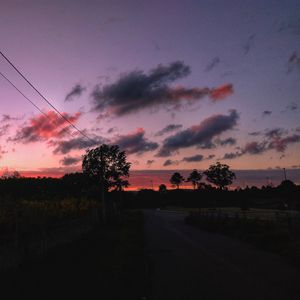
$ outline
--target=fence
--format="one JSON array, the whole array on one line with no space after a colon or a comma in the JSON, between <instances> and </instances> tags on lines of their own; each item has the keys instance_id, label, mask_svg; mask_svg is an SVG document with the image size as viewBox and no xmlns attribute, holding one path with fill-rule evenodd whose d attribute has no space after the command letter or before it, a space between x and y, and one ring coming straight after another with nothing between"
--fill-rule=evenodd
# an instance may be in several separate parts
<instances>
[{"instance_id":1,"label":"fence","mask_svg":"<svg viewBox=\"0 0 300 300\"><path fill-rule=\"evenodd\" d=\"M233 209L217 209L203 208L196 211L192 211L188 218L195 221L200 220L207 220L222 224L229 223L239 225L244 223L259 224L268 226L269 225L288 229L291 232L300 232L300 213L296 211L286 211L266 209L253 209L249 210Z\"/></svg>"}]
</instances>

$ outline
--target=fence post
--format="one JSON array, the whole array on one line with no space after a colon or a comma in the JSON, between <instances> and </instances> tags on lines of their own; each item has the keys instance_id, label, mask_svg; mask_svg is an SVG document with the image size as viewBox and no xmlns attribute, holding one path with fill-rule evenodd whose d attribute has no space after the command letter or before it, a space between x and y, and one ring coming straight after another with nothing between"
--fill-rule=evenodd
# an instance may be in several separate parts
<instances>
[{"instance_id":1,"label":"fence post","mask_svg":"<svg viewBox=\"0 0 300 300\"><path fill-rule=\"evenodd\" d=\"M15 210L15 233L14 244L16 249L18 249L19 245L19 215L18 206L16 203Z\"/></svg>"}]
</instances>

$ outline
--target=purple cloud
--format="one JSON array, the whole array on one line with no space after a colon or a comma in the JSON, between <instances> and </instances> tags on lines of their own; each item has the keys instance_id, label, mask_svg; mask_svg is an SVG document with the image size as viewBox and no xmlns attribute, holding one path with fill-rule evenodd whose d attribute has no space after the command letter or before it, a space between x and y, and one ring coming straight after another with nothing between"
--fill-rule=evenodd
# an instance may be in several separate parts
<instances>
[{"instance_id":1,"label":"purple cloud","mask_svg":"<svg viewBox=\"0 0 300 300\"><path fill-rule=\"evenodd\" d=\"M172 159L168 159L164 162L163 166L178 165L178 161L170 160Z\"/></svg>"},{"instance_id":2,"label":"purple cloud","mask_svg":"<svg viewBox=\"0 0 300 300\"><path fill-rule=\"evenodd\" d=\"M80 157L73 157L68 156L64 157L61 161L60 159L60 163L64 166L76 165L76 164L82 160L82 158Z\"/></svg>"},{"instance_id":3,"label":"purple cloud","mask_svg":"<svg viewBox=\"0 0 300 300\"><path fill-rule=\"evenodd\" d=\"M272 113L272 111L266 110L264 112L263 110L262 116L265 117L266 116L270 116Z\"/></svg>"},{"instance_id":4,"label":"purple cloud","mask_svg":"<svg viewBox=\"0 0 300 300\"><path fill-rule=\"evenodd\" d=\"M175 87L169 85L177 80L185 77L189 75L191 71L189 66L180 61L176 61L167 65L159 65L147 74L139 70L134 71L121 75L119 79L115 82L101 87L99 85L94 88L92 95L94 106L92 110L99 112L103 116L120 116L128 114L147 108L158 108L162 107L174 109L181 107L182 101L186 101L189 105L205 96L207 96L214 101L221 100L234 92L231 84L211 89L206 87L202 88L188 88L179 86Z\"/></svg>"},{"instance_id":5,"label":"purple cloud","mask_svg":"<svg viewBox=\"0 0 300 300\"><path fill-rule=\"evenodd\" d=\"M183 127L182 126L181 124L170 124L168 125L161 130L156 133L155 136L161 136L167 133L175 131Z\"/></svg>"},{"instance_id":6,"label":"purple cloud","mask_svg":"<svg viewBox=\"0 0 300 300\"><path fill-rule=\"evenodd\" d=\"M76 97L82 96L81 95L86 89L86 88L79 84L76 84L66 96L65 99L65 101L70 101L74 100L75 96Z\"/></svg>"},{"instance_id":7,"label":"purple cloud","mask_svg":"<svg viewBox=\"0 0 300 300\"><path fill-rule=\"evenodd\" d=\"M156 156L163 157L168 156L182 148L188 148L186 147L196 146L200 148L211 147L213 143L212 144L212 139L226 131L233 129L237 124L239 117L238 113L234 110L231 110L229 115L214 115L204 120L199 124L191 127L185 130L179 132L165 139L163 143L162 147Z\"/></svg>"},{"instance_id":8,"label":"purple cloud","mask_svg":"<svg viewBox=\"0 0 300 300\"><path fill-rule=\"evenodd\" d=\"M107 140L101 137L94 136L93 139L87 139L84 137L79 137L73 138L69 140L51 141L49 143L50 146L55 146L55 148L53 152L55 154L66 154L72 151L73 150L81 150L93 147L99 146L104 143L108 141Z\"/></svg>"},{"instance_id":9,"label":"purple cloud","mask_svg":"<svg viewBox=\"0 0 300 300\"><path fill-rule=\"evenodd\" d=\"M141 154L148 151L152 151L157 149L159 145L157 143L149 141L149 140L145 138L145 130L142 128L138 128L135 132L124 135L119 136L114 142L114 143L119 145L121 149L125 150L128 154Z\"/></svg>"},{"instance_id":10,"label":"purple cloud","mask_svg":"<svg viewBox=\"0 0 300 300\"><path fill-rule=\"evenodd\" d=\"M204 156L200 154L197 154L197 155L186 157L183 158L182 161L189 162L198 162L203 160L204 158Z\"/></svg>"}]
</instances>

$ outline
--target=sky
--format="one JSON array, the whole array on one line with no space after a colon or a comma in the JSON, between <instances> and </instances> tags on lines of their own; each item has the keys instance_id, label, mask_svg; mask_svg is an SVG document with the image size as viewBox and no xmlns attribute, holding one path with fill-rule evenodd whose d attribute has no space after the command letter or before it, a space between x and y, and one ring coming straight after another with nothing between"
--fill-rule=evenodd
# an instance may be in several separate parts
<instances>
[{"instance_id":1,"label":"sky","mask_svg":"<svg viewBox=\"0 0 300 300\"><path fill-rule=\"evenodd\" d=\"M36 175L56 176L81 169L81 161L86 149L96 147L103 143L118 144L127 154L133 170L176 170L205 169L217 161L228 164L234 170L300 169L300 16L300 1L281 1L193 0L179 1L173 0L155 1L134 0L84 1L31 1L0 0L0 49L14 64L63 115L83 132L84 136L79 133L64 120L38 95L27 84L4 59L0 56L0 70L35 106L23 97L4 77L0 76L0 173L16 170L27 176Z\"/></svg>"}]
</instances>

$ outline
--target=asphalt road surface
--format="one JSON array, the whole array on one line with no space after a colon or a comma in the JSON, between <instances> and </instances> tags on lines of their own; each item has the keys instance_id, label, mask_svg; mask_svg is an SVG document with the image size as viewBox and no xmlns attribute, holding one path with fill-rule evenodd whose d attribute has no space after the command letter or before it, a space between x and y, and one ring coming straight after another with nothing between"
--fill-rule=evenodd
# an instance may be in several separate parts
<instances>
[{"instance_id":1,"label":"asphalt road surface","mask_svg":"<svg viewBox=\"0 0 300 300\"><path fill-rule=\"evenodd\" d=\"M148 257L149 295L150 300L170 299L174 300L179 299L185 300L192 299L207 300L236 299L240 300L247 299L263 300L276 299L287 300L300 299L300 270L286 263L276 255L259 250L247 244L231 238L216 234L211 234L188 225L184 224L184 214L180 213L148 210L145 214L146 253Z\"/></svg>"}]
</instances>

